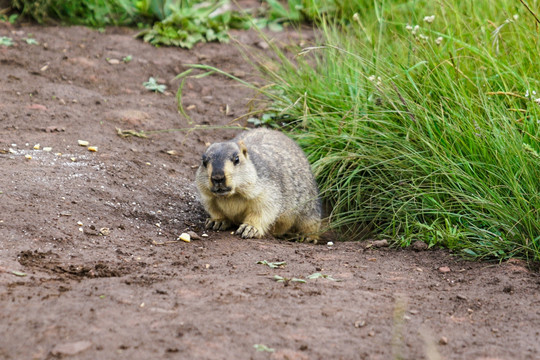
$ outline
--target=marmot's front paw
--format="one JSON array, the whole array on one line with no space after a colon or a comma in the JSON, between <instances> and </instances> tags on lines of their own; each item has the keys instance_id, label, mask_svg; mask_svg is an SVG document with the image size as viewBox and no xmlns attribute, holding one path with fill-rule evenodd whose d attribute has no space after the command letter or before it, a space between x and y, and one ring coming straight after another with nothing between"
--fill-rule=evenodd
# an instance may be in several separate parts
<instances>
[{"instance_id":1,"label":"marmot's front paw","mask_svg":"<svg viewBox=\"0 0 540 360\"><path fill-rule=\"evenodd\" d=\"M228 228L232 225L229 221L225 220L215 220L210 218L206 220L205 228L208 229L212 229L216 231L229 229Z\"/></svg>"},{"instance_id":2,"label":"marmot's front paw","mask_svg":"<svg viewBox=\"0 0 540 360\"><path fill-rule=\"evenodd\" d=\"M255 227L249 224L245 223L240 225L240 226L236 232L236 234L241 236L243 238L259 238L263 235L261 231Z\"/></svg>"},{"instance_id":3,"label":"marmot's front paw","mask_svg":"<svg viewBox=\"0 0 540 360\"><path fill-rule=\"evenodd\" d=\"M296 242L302 242L317 244L319 241L320 240L318 236L316 235L302 235L297 238L296 237Z\"/></svg>"}]
</instances>

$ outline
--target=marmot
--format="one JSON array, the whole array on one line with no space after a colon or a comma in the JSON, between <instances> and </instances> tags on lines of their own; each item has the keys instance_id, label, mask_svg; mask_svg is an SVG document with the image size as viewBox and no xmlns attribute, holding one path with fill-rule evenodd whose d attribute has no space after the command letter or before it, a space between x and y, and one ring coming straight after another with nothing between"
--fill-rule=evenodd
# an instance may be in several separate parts
<instances>
[{"instance_id":1,"label":"marmot","mask_svg":"<svg viewBox=\"0 0 540 360\"><path fill-rule=\"evenodd\" d=\"M321 221L321 205L317 186L308 161L303 151L295 142L279 131L260 128L241 133L231 141L212 144L202 156L202 163L197 171L196 182L202 203L210 217L206 222L206 229L223 230L235 225L240 225L235 233L244 238L259 238L269 233L278 237L287 234L298 234L301 240L317 242Z\"/></svg>"}]
</instances>

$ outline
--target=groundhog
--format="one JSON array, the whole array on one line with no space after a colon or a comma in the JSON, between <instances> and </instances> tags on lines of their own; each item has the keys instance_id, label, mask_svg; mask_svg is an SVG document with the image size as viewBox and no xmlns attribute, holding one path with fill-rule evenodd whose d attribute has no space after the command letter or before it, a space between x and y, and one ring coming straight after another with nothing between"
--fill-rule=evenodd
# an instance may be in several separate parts
<instances>
[{"instance_id":1,"label":"groundhog","mask_svg":"<svg viewBox=\"0 0 540 360\"><path fill-rule=\"evenodd\" d=\"M296 143L281 132L262 128L241 133L231 141L212 144L202 156L202 162L196 174L196 182L202 203L210 217L206 222L206 229L224 230L234 225L240 225L235 233L244 238L259 238L269 234L279 237L292 234L297 240L317 242L321 221L321 207L317 186L308 161L304 153Z\"/></svg>"}]
</instances>

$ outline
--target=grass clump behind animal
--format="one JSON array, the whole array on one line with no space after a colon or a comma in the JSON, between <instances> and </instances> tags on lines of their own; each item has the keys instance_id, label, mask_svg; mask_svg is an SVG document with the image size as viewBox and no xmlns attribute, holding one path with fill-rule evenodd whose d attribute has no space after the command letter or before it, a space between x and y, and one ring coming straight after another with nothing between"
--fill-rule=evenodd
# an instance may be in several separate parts
<instances>
[{"instance_id":1,"label":"grass clump behind animal","mask_svg":"<svg viewBox=\"0 0 540 360\"><path fill-rule=\"evenodd\" d=\"M431 245L443 245L475 258L496 258L521 257L533 260L540 260L540 78L538 29L540 22L534 9L521 2L506 0L496 2L444 1L439 2L421 1L358 1L368 10L346 19L323 22L321 28L323 35L319 45L303 49L292 62L276 50L281 60L279 64L266 67L265 72L274 84L268 93L273 101L269 108L283 120L278 124L291 126L314 166L322 194L332 206L330 219L348 238L362 232L390 238L405 246L420 239Z\"/></svg>"}]
</instances>

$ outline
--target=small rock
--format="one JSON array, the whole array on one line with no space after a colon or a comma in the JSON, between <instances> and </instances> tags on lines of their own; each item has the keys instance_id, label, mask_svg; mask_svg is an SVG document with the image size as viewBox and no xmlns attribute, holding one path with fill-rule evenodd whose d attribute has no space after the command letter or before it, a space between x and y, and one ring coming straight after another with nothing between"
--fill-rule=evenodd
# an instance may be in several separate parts
<instances>
[{"instance_id":1,"label":"small rock","mask_svg":"<svg viewBox=\"0 0 540 360\"><path fill-rule=\"evenodd\" d=\"M457 297L456 298L460 300L467 300L466 296L459 294L455 296Z\"/></svg>"},{"instance_id":2,"label":"small rock","mask_svg":"<svg viewBox=\"0 0 540 360\"><path fill-rule=\"evenodd\" d=\"M261 49L265 50L269 48L269 46L267 42L265 41L260 41L255 44L255 45Z\"/></svg>"},{"instance_id":3,"label":"small rock","mask_svg":"<svg viewBox=\"0 0 540 360\"><path fill-rule=\"evenodd\" d=\"M332 246L335 244L333 242L329 241L328 243L327 241L327 246Z\"/></svg>"},{"instance_id":4,"label":"small rock","mask_svg":"<svg viewBox=\"0 0 540 360\"><path fill-rule=\"evenodd\" d=\"M451 271L451 269L447 266L443 266L439 268L438 271L442 273L447 273Z\"/></svg>"},{"instance_id":5,"label":"small rock","mask_svg":"<svg viewBox=\"0 0 540 360\"><path fill-rule=\"evenodd\" d=\"M445 336L441 336L441 338L439 340L439 344L442 345L446 345L448 344L448 340Z\"/></svg>"},{"instance_id":6,"label":"small rock","mask_svg":"<svg viewBox=\"0 0 540 360\"><path fill-rule=\"evenodd\" d=\"M191 241L191 236L187 233L183 233L179 236L179 240L181 240L185 242L189 242L188 243Z\"/></svg>"},{"instance_id":7,"label":"small rock","mask_svg":"<svg viewBox=\"0 0 540 360\"><path fill-rule=\"evenodd\" d=\"M418 240L412 244L412 248L416 251L424 251L428 249L428 244L425 243L425 242Z\"/></svg>"},{"instance_id":8,"label":"small rock","mask_svg":"<svg viewBox=\"0 0 540 360\"><path fill-rule=\"evenodd\" d=\"M388 247L389 245L388 241L385 238L384 240L380 240L374 241L372 243L373 246L377 248L384 247Z\"/></svg>"},{"instance_id":9,"label":"small rock","mask_svg":"<svg viewBox=\"0 0 540 360\"><path fill-rule=\"evenodd\" d=\"M190 239L197 240L201 240L201 238L198 234L193 231L188 231L187 234L192 238Z\"/></svg>"},{"instance_id":10,"label":"small rock","mask_svg":"<svg viewBox=\"0 0 540 360\"><path fill-rule=\"evenodd\" d=\"M92 346L92 342L84 340L86 341L80 341L71 343L61 344L56 345L52 350L51 353L54 356L72 356L80 353L88 349Z\"/></svg>"},{"instance_id":11,"label":"small rock","mask_svg":"<svg viewBox=\"0 0 540 360\"><path fill-rule=\"evenodd\" d=\"M107 62L112 65L116 65L120 64L120 60L116 59L107 59Z\"/></svg>"},{"instance_id":12,"label":"small rock","mask_svg":"<svg viewBox=\"0 0 540 360\"><path fill-rule=\"evenodd\" d=\"M357 320L356 322L355 320L354 327L356 328L360 328L365 326L366 325L366 321L364 320Z\"/></svg>"}]
</instances>

